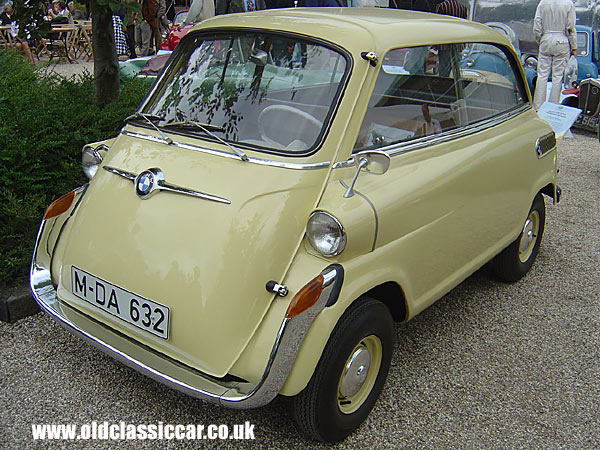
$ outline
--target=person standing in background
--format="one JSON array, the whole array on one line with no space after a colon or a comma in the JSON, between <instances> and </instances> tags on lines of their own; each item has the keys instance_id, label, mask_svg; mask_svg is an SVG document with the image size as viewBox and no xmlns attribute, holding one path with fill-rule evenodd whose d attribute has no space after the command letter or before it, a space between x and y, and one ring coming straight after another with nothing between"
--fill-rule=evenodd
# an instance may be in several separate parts
<instances>
[{"instance_id":1,"label":"person standing in background","mask_svg":"<svg viewBox=\"0 0 600 450\"><path fill-rule=\"evenodd\" d=\"M162 40L161 34L159 28L159 21L161 5L161 1L149 0L142 0L142 15L148 26L151 31L150 41L154 40L154 52L152 53L150 49L151 45L145 46L148 44L147 27L142 27L142 40L147 53L142 50L143 55L156 53L160 48ZM165 13L166 9L164 0L162 0L162 16Z\"/></svg>"},{"instance_id":2,"label":"person standing in background","mask_svg":"<svg viewBox=\"0 0 600 450\"><path fill-rule=\"evenodd\" d=\"M138 14L131 10L132 9L126 8L125 13L126 21L125 32L127 43L129 50L129 57L132 59L137 57L136 48L136 44L135 31Z\"/></svg>"},{"instance_id":3,"label":"person standing in background","mask_svg":"<svg viewBox=\"0 0 600 450\"><path fill-rule=\"evenodd\" d=\"M192 0L190 7L185 19L181 25L183 27L190 24L202 22L202 21L215 16L215 7L214 0Z\"/></svg>"},{"instance_id":4,"label":"person standing in background","mask_svg":"<svg viewBox=\"0 0 600 450\"><path fill-rule=\"evenodd\" d=\"M538 74L533 103L534 108L537 112L546 100L548 76L552 70L552 86L549 101L553 103L559 103L564 70L570 55L577 55L577 43L575 27L575 6L571 0L541 0L537 7L534 20L533 32L539 45L538 62L537 70Z\"/></svg>"}]
</instances>

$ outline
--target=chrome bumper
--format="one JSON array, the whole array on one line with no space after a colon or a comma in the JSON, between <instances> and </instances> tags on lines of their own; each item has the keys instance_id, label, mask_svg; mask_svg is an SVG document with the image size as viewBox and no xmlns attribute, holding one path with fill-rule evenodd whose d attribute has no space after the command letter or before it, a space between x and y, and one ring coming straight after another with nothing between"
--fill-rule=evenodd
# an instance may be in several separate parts
<instances>
[{"instance_id":1,"label":"chrome bumper","mask_svg":"<svg viewBox=\"0 0 600 450\"><path fill-rule=\"evenodd\" d=\"M30 274L30 285L33 296L43 311L50 315L64 328L124 364L153 379L193 397L232 408L245 409L263 406L273 400L283 387L305 335L316 316L329 304L335 302L343 275L343 269L337 265L328 267L322 271L324 278L324 288L316 304L301 314L290 319L284 318L280 327L267 364L260 380L256 383L223 381L181 364L153 350L81 313L58 299L50 274L50 265L51 257L48 253L48 246L39 246L46 224L44 220L40 227L34 251Z\"/></svg>"}]
</instances>

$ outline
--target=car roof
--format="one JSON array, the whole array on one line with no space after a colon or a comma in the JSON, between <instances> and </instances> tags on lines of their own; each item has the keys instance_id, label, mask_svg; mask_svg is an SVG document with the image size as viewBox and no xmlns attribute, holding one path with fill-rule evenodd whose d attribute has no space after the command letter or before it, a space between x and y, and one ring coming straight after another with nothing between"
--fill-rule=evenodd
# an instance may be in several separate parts
<instances>
[{"instance_id":1,"label":"car roof","mask_svg":"<svg viewBox=\"0 0 600 450\"><path fill-rule=\"evenodd\" d=\"M415 46L433 44L467 42L493 42L510 45L507 38L497 31L478 23L452 17L412 11L383 8L296 8L263 10L250 13L227 14L206 20L199 25L197 29L218 27L223 28L255 28L286 31L308 35L337 43L351 51L355 49L381 51L400 46Z\"/></svg>"}]
</instances>

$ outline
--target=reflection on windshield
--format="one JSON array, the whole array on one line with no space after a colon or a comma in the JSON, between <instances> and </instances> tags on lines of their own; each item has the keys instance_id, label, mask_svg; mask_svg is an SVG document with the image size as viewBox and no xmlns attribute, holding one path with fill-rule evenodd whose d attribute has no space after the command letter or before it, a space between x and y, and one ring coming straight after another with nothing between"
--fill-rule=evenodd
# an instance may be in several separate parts
<instances>
[{"instance_id":1,"label":"reflection on windshield","mask_svg":"<svg viewBox=\"0 0 600 450\"><path fill-rule=\"evenodd\" d=\"M287 152L306 152L316 146L338 96L347 65L345 58L338 52L306 40L267 34L240 33L226 36L214 36L209 39L197 36L182 41L174 58L147 104L143 107L143 112L163 116L165 124L172 122L195 122L210 125L225 139L239 143ZM193 128L186 128L186 132L194 132Z\"/></svg>"}]
</instances>

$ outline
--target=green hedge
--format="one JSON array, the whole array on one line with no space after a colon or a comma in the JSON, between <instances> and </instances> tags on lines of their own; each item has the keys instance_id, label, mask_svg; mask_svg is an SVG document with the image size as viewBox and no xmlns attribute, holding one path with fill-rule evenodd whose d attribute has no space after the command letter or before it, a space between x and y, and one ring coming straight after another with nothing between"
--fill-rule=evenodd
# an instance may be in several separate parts
<instances>
[{"instance_id":1,"label":"green hedge","mask_svg":"<svg viewBox=\"0 0 600 450\"><path fill-rule=\"evenodd\" d=\"M84 144L116 136L123 124L122 119L134 111L147 91L147 85L136 79L126 81L122 86L119 100L101 109L95 106L93 76L88 74L70 79L47 75L47 70L36 70L25 61L23 57L13 52L0 51L0 287L13 286L23 282L27 279L33 246L40 221L47 206L55 199L87 181L80 167L81 150Z\"/></svg>"}]
</instances>

